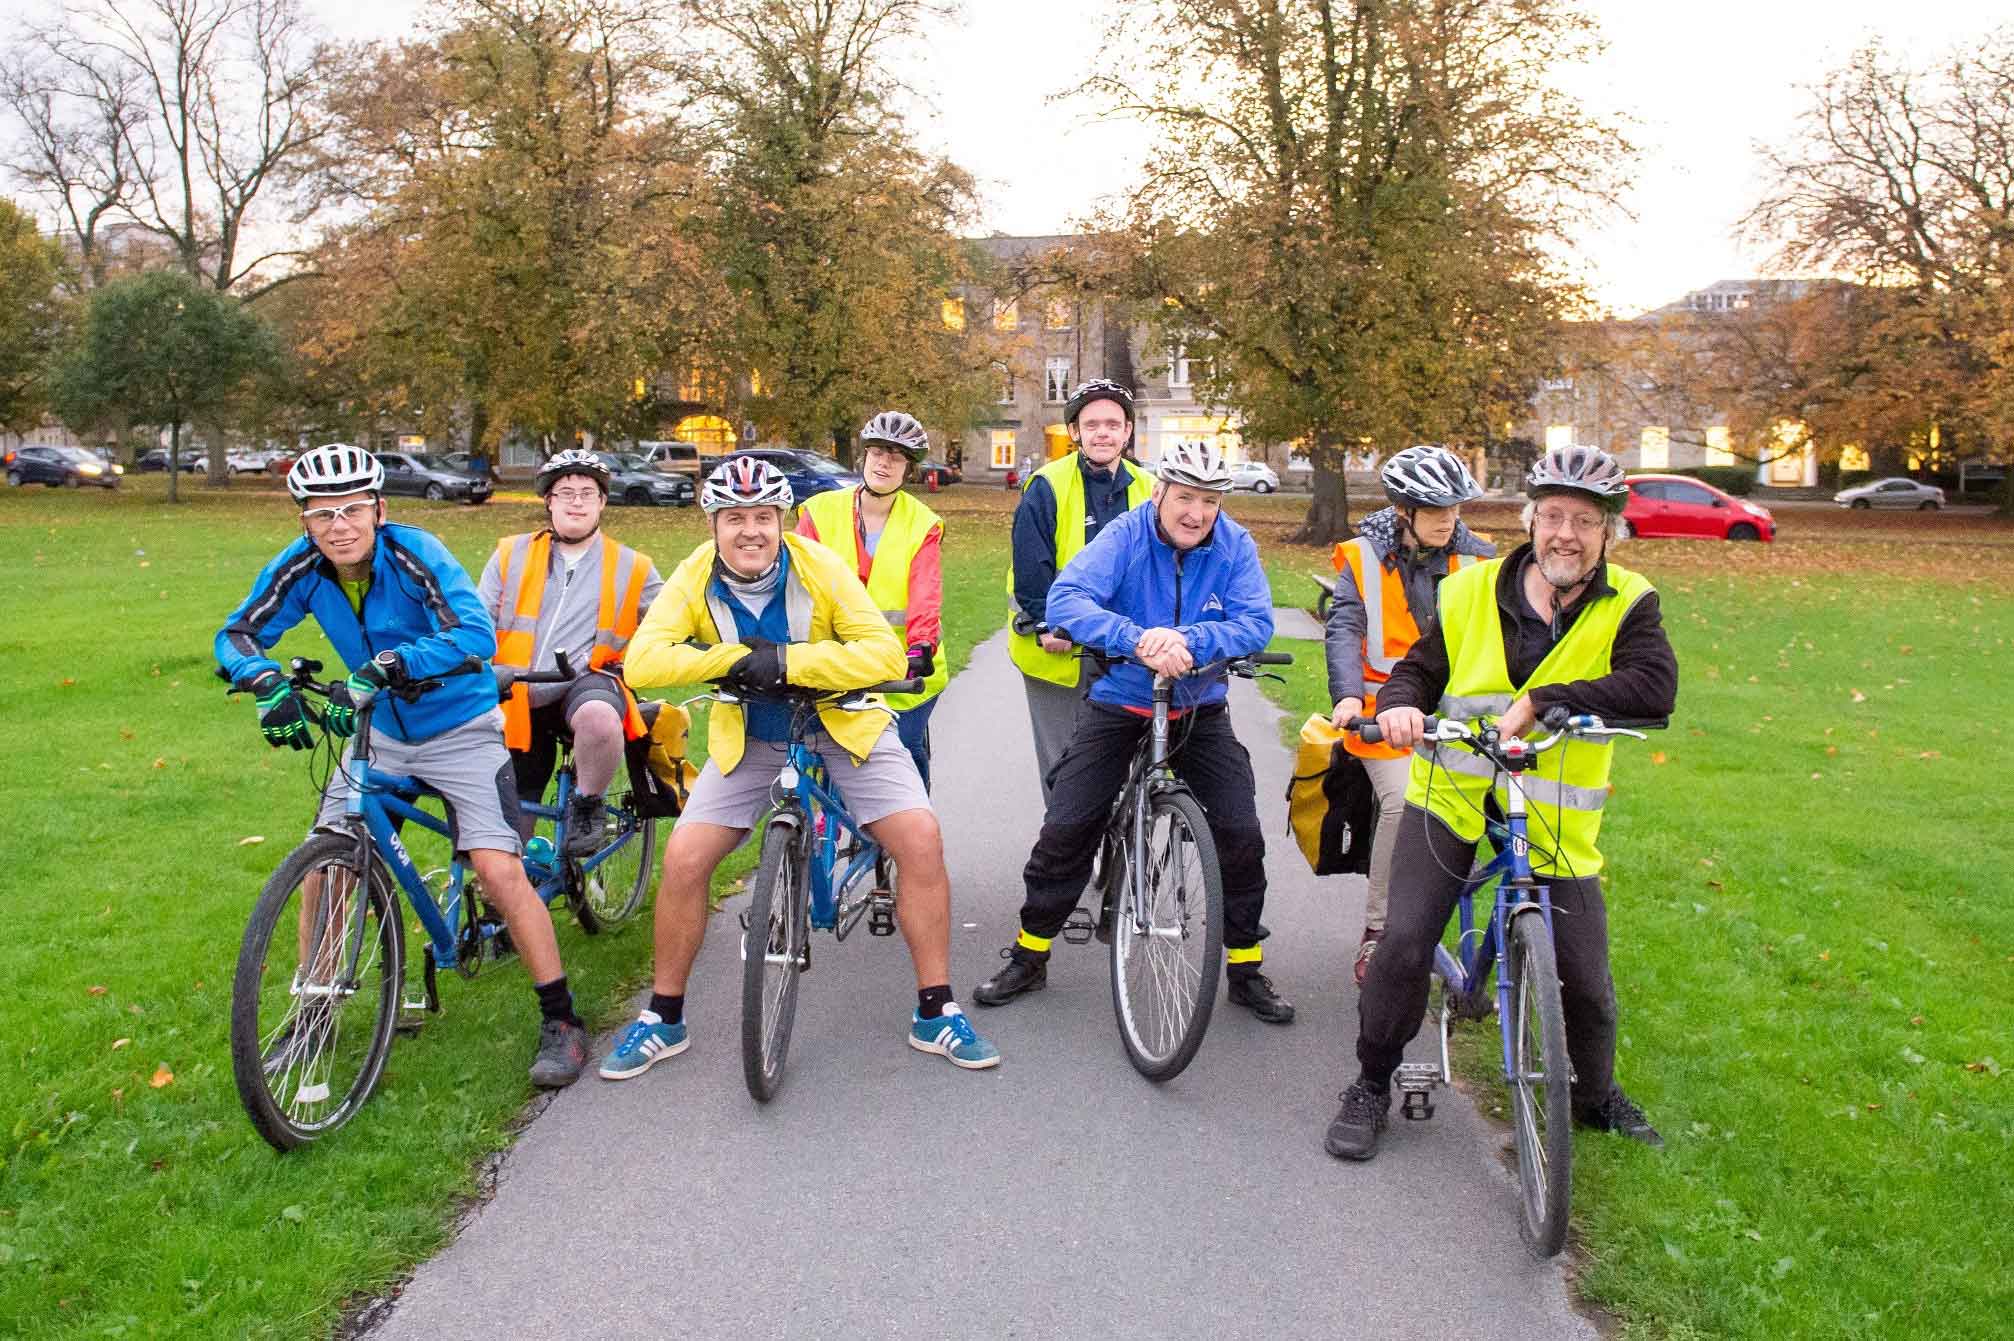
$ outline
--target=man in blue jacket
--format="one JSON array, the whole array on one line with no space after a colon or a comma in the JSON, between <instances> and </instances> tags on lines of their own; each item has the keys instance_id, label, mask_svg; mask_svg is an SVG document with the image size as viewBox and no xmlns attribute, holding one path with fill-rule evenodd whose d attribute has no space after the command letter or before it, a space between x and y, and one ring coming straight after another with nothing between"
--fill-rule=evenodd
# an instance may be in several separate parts
<instances>
[{"instance_id":1,"label":"man in blue jacket","mask_svg":"<svg viewBox=\"0 0 2014 1341\"><path fill-rule=\"evenodd\" d=\"M1044 823L1024 870L1026 896L1016 943L1001 952L1007 965L973 992L978 1004L994 1006L1045 986L1049 948L1085 890L1097 841L1152 715L1153 680L1264 650L1274 634L1270 588L1250 533L1219 511L1232 476L1220 448L1184 443L1164 453L1152 497L1110 523L1063 569L1048 593L1046 622L1076 644L1128 661L1113 666L1092 685L1067 747L1055 765ZM1221 672L1176 682L1170 719L1180 723L1171 762L1206 811L1222 875L1230 1000L1272 1023L1291 1023L1295 1012L1261 972L1265 883L1264 850L1250 759L1228 721L1226 675Z\"/></svg>"},{"instance_id":2,"label":"man in blue jacket","mask_svg":"<svg viewBox=\"0 0 2014 1341\"><path fill-rule=\"evenodd\" d=\"M300 506L304 533L268 564L215 639L214 654L226 678L255 697L263 733L272 747L312 748L307 708L267 651L292 627L313 615L350 672L330 697L324 720L332 735L353 736L359 710L386 688L456 670L471 656L485 663L478 674L455 675L410 703L390 698L373 713L369 755L374 766L417 778L444 796L454 848L466 853L489 903L500 912L535 985L543 1022L530 1078L544 1088L576 1081L586 1060L587 1034L574 1010L550 915L529 884L519 859L518 799L489 660L496 650L495 630L473 583L450 551L429 532L384 521L382 467L374 456L352 445L330 444L306 452L287 475L289 491ZM345 766L336 768L323 795L315 828L340 823L350 789ZM283 1064L290 1040L280 1040L267 1065Z\"/></svg>"}]
</instances>

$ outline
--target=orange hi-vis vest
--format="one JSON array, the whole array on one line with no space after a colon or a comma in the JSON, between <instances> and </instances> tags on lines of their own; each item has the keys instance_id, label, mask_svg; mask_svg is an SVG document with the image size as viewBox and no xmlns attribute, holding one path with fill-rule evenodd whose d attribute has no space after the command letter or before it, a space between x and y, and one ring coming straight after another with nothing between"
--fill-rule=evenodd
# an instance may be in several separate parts
<instances>
[{"instance_id":1,"label":"orange hi-vis vest","mask_svg":"<svg viewBox=\"0 0 2014 1341\"><path fill-rule=\"evenodd\" d=\"M550 529L504 538L497 547L501 595L496 623L497 649L493 662L499 665L529 670L535 650L536 634L549 567L553 534ZM640 554L603 534L601 538L601 585L595 637L588 668L596 671L618 660L641 620L640 602L651 566ZM503 705L506 747L520 751L530 748L532 736L529 686L518 682ZM625 738L635 740L649 734L631 691L623 684Z\"/></svg>"},{"instance_id":2,"label":"orange hi-vis vest","mask_svg":"<svg viewBox=\"0 0 2014 1341\"><path fill-rule=\"evenodd\" d=\"M1366 687L1363 716L1375 716L1376 688L1389 680L1391 670L1422 634L1407 602L1402 573L1383 564L1369 538L1360 536L1335 545L1331 562L1340 574L1347 566L1355 582L1367 616L1363 644L1363 674ZM1343 737L1346 751L1361 758L1390 759L1407 757L1411 752L1380 743L1365 744L1352 732ZM1479 559L1451 553L1448 571L1453 572ZM1380 576L1375 596L1370 585L1372 572Z\"/></svg>"}]
</instances>

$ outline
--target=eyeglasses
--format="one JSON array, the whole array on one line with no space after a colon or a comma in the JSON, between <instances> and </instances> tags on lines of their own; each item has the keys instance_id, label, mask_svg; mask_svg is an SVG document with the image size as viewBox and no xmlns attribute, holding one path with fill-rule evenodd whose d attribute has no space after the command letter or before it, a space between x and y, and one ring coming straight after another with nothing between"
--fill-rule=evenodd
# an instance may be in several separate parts
<instances>
[{"instance_id":1,"label":"eyeglasses","mask_svg":"<svg viewBox=\"0 0 2014 1341\"><path fill-rule=\"evenodd\" d=\"M328 529L338 518L353 526L362 525L365 520L373 515L376 504L374 500L352 502L341 507L321 507L303 510L301 514L304 521L313 529Z\"/></svg>"},{"instance_id":2,"label":"eyeglasses","mask_svg":"<svg viewBox=\"0 0 2014 1341\"><path fill-rule=\"evenodd\" d=\"M1605 525L1605 517L1566 513L1556 510L1541 510L1536 513L1534 520L1539 527L1552 532L1570 528L1580 535L1592 535L1598 533Z\"/></svg>"},{"instance_id":3,"label":"eyeglasses","mask_svg":"<svg viewBox=\"0 0 2014 1341\"><path fill-rule=\"evenodd\" d=\"M562 503L572 504L592 502L599 498L599 491L591 488L585 489L556 489L551 492L550 497Z\"/></svg>"}]
</instances>

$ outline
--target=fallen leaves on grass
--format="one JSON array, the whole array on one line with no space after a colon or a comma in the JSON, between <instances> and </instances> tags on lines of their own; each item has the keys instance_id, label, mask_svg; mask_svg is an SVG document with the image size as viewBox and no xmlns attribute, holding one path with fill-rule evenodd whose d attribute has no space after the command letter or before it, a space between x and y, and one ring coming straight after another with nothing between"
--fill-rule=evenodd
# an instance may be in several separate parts
<instances>
[{"instance_id":1,"label":"fallen leaves on grass","mask_svg":"<svg viewBox=\"0 0 2014 1341\"><path fill-rule=\"evenodd\" d=\"M152 1088L161 1089L174 1083L175 1078L174 1074L165 1063L160 1063L148 1082Z\"/></svg>"},{"instance_id":2,"label":"fallen leaves on grass","mask_svg":"<svg viewBox=\"0 0 2014 1341\"><path fill-rule=\"evenodd\" d=\"M164 757L156 757L152 763L152 768L159 770L163 770L168 766Z\"/></svg>"},{"instance_id":3,"label":"fallen leaves on grass","mask_svg":"<svg viewBox=\"0 0 2014 1341\"><path fill-rule=\"evenodd\" d=\"M1850 689L1850 700L1854 703L1862 703L1866 701L1866 695L1858 689Z\"/></svg>"},{"instance_id":4,"label":"fallen leaves on grass","mask_svg":"<svg viewBox=\"0 0 2014 1341\"><path fill-rule=\"evenodd\" d=\"M127 1037L121 1037L114 1040L111 1045L112 1050L117 1050L130 1045L131 1039Z\"/></svg>"},{"instance_id":5,"label":"fallen leaves on grass","mask_svg":"<svg viewBox=\"0 0 2014 1341\"><path fill-rule=\"evenodd\" d=\"M1649 759L1653 765L1662 765L1668 762L1668 758L1665 752L1661 751L1653 751Z\"/></svg>"},{"instance_id":6,"label":"fallen leaves on grass","mask_svg":"<svg viewBox=\"0 0 2014 1341\"><path fill-rule=\"evenodd\" d=\"M2002 1069L1999 1063L1991 1056L1986 1056L1975 1062L1966 1063L1964 1068L1967 1072L1988 1074L1996 1078L2000 1076Z\"/></svg>"},{"instance_id":7,"label":"fallen leaves on grass","mask_svg":"<svg viewBox=\"0 0 2014 1341\"><path fill-rule=\"evenodd\" d=\"M267 839L262 835L250 835L238 840L237 846L243 847L261 844Z\"/></svg>"},{"instance_id":8,"label":"fallen leaves on grass","mask_svg":"<svg viewBox=\"0 0 2014 1341\"><path fill-rule=\"evenodd\" d=\"M87 994L91 996L103 996L107 994L108 988L102 985L92 985L87 988Z\"/></svg>"}]
</instances>

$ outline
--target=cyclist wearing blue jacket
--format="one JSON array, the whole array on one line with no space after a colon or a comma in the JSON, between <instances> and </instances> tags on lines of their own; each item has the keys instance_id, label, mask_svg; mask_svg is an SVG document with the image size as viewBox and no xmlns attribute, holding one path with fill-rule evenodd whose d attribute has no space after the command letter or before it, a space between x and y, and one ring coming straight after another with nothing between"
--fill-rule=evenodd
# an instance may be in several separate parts
<instances>
[{"instance_id":1,"label":"cyclist wearing blue jacket","mask_svg":"<svg viewBox=\"0 0 2014 1341\"><path fill-rule=\"evenodd\" d=\"M1184 443L1164 452L1151 498L1107 525L1062 571L1047 595L1046 622L1072 642L1122 659L1094 682L1054 771L1044 823L1024 870L1025 898L1017 942L1001 952L1007 965L975 990L974 1001L991 1007L1045 986L1049 949L1085 890L1098 837L1151 719L1154 678L1262 651L1273 637L1272 595L1252 537L1219 509L1232 477L1220 448ZM1218 853L1224 891L1229 998L1270 1023L1290 1023L1295 1013L1261 971L1265 885L1264 850L1249 756L1232 729L1227 710L1227 677L1221 671L1174 684L1171 763L1204 807Z\"/></svg>"},{"instance_id":2,"label":"cyclist wearing blue jacket","mask_svg":"<svg viewBox=\"0 0 2014 1341\"><path fill-rule=\"evenodd\" d=\"M325 721L331 735L354 736L358 711L384 689L457 670L470 656L487 663L497 649L494 628L473 582L451 552L430 532L384 521L382 466L373 455L353 446L332 443L306 452L288 473L288 489L301 508L303 534L266 565L214 641L215 657L226 679L255 697L263 733L272 747L312 748L308 709L267 650L309 615L318 623L351 673L330 695ZM540 1043L530 1072L533 1083L550 1088L573 1083L586 1061L587 1034L574 1009L549 912L530 886L519 860L518 799L492 674L486 663L479 674L453 675L410 703L391 698L374 713L369 748L373 766L418 779L444 797L454 846L468 855L487 901L500 912L535 985L542 1016ZM349 790L346 768L338 766L323 793L315 828L332 827L342 819ZM268 1067L284 1061L285 1038L268 1051Z\"/></svg>"}]
</instances>

